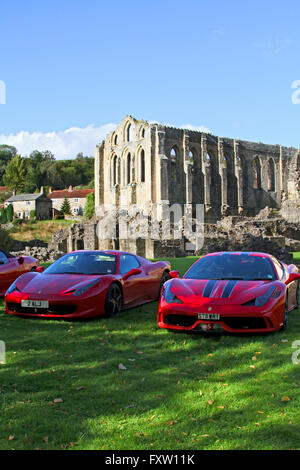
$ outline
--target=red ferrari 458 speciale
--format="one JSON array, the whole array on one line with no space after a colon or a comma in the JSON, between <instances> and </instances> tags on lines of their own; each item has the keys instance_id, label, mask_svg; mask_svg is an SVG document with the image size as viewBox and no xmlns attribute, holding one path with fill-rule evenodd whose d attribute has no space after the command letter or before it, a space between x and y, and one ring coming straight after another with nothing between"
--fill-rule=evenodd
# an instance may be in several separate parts
<instances>
[{"instance_id":1,"label":"red ferrari 458 speciale","mask_svg":"<svg viewBox=\"0 0 300 470\"><path fill-rule=\"evenodd\" d=\"M100 316L114 316L123 309L129 308L158 299L163 283L169 279L170 263L166 261L152 262L141 257L126 252L116 251L90 251L82 250L67 254L56 261L41 273L32 272L21 276L10 286L5 295L5 311L9 314L27 316L73 319L80 318L90 318Z\"/></svg>"},{"instance_id":2,"label":"red ferrari 458 speciale","mask_svg":"<svg viewBox=\"0 0 300 470\"><path fill-rule=\"evenodd\" d=\"M36 270L39 266L39 260L31 257L27 256L16 257L11 254L4 251L0 250L0 296L4 296L5 293L8 288L21 274Z\"/></svg>"},{"instance_id":3,"label":"red ferrari 458 speciale","mask_svg":"<svg viewBox=\"0 0 300 470\"><path fill-rule=\"evenodd\" d=\"M171 271L169 275L172 279L165 283L162 290L158 311L158 327L175 330L219 332L225 331L239 333L271 332L287 328L288 322L288 314L291 310L300 306L299 282L300 278L297 267L293 264L287 265L278 261L275 257L268 254L252 252L219 252L206 255L194 263L180 280L178 271Z\"/></svg>"}]
</instances>

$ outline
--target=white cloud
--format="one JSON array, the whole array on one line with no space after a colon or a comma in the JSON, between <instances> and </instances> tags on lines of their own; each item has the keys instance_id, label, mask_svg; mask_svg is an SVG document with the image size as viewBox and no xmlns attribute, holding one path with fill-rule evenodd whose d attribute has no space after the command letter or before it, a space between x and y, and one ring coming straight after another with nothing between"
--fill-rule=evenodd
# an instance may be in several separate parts
<instances>
[{"instance_id":1,"label":"white cloud","mask_svg":"<svg viewBox=\"0 0 300 470\"><path fill-rule=\"evenodd\" d=\"M206 133L212 133L212 131L206 127L204 126L197 126L190 124L185 124L180 127L181 129L185 129L195 131Z\"/></svg>"},{"instance_id":2,"label":"white cloud","mask_svg":"<svg viewBox=\"0 0 300 470\"><path fill-rule=\"evenodd\" d=\"M89 125L84 128L74 127L58 132L49 132L45 133L36 131L36 132L21 131L16 134L0 134L0 144L5 144L15 146L19 154L28 156L33 150L49 150L55 155L56 159L60 159L75 158L80 151L85 155L92 156L96 145L102 141L106 136L116 128L116 124L110 123L98 127L93 125ZM212 133L209 129L203 126L195 126L190 124L186 124L179 127L185 129L207 133ZM166 124L167 126L174 127L176 126Z\"/></svg>"},{"instance_id":3,"label":"white cloud","mask_svg":"<svg viewBox=\"0 0 300 470\"><path fill-rule=\"evenodd\" d=\"M10 134L8 135L0 134L0 144L5 144L15 146L21 155L28 155L34 150L49 150L54 154L57 159L74 158L80 151L85 155L93 156L95 145L104 139L106 135L114 130L116 125L112 123L97 127L93 125L89 125L84 128L74 127L58 132L47 132L49 133L21 131L16 134Z\"/></svg>"},{"instance_id":4,"label":"white cloud","mask_svg":"<svg viewBox=\"0 0 300 470\"><path fill-rule=\"evenodd\" d=\"M179 127L169 123L165 124L158 121L149 121L150 124L159 124L163 126L175 128L183 129L200 132L204 133L208 133L212 134L212 131L208 128L202 125L196 126L197 125L188 124L184 124L180 126Z\"/></svg>"}]
</instances>

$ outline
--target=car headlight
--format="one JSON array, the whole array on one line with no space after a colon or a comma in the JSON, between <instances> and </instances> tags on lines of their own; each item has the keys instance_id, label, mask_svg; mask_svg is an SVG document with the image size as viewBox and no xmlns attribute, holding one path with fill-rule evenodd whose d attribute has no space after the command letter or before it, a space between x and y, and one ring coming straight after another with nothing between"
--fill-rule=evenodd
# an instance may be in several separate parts
<instances>
[{"instance_id":1,"label":"car headlight","mask_svg":"<svg viewBox=\"0 0 300 470\"><path fill-rule=\"evenodd\" d=\"M89 290L91 288L97 283L98 283L99 279L97 279L82 287L80 287L74 290L73 296L79 296L83 294Z\"/></svg>"},{"instance_id":2,"label":"car headlight","mask_svg":"<svg viewBox=\"0 0 300 470\"><path fill-rule=\"evenodd\" d=\"M14 281L7 290L7 293L11 293L15 291L21 292L19 288L17 287L16 282L17 281Z\"/></svg>"},{"instance_id":3,"label":"car headlight","mask_svg":"<svg viewBox=\"0 0 300 470\"><path fill-rule=\"evenodd\" d=\"M266 304L273 294L276 288L276 287L272 286L274 287L270 287L264 294L260 296L255 299L255 306L262 306Z\"/></svg>"},{"instance_id":4,"label":"car headlight","mask_svg":"<svg viewBox=\"0 0 300 470\"><path fill-rule=\"evenodd\" d=\"M169 303L183 303L180 299L176 297L176 295L171 292L171 283L167 284L166 284L163 292L163 296L166 302Z\"/></svg>"}]
</instances>

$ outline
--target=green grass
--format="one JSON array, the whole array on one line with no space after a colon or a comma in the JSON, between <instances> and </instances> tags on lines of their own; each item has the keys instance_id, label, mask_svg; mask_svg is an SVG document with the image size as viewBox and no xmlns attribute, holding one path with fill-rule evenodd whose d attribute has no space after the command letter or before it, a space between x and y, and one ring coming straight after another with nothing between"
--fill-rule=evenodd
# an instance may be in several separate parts
<instances>
[{"instance_id":1,"label":"green grass","mask_svg":"<svg viewBox=\"0 0 300 470\"><path fill-rule=\"evenodd\" d=\"M300 252L294 252L293 255L294 260L296 264L300 265Z\"/></svg>"},{"instance_id":2,"label":"green grass","mask_svg":"<svg viewBox=\"0 0 300 470\"><path fill-rule=\"evenodd\" d=\"M34 239L38 239L47 242L49 242L56 231L60 229L67 229L75 221L69 220L41 220L35 221L31 220L25 221L20 224L16 225L9 230L9 232L12 238L19 241L30 241Z\"/></svg>"},{"instance_id":3,"label":"green grass","mask_svg":"<svg viewBox=\"0 0 300 470\"><path fill-rule=\"evenodd\" d=\"M123 312L114 319L103 319L87 322L48 321L10 317L4 314L1 301L1 328L0 339L6 342L7 363L0 366L0 449L152 449L300 449L299 387L300 365L292 364L292 342L300 339L300 310L291 312L289 330L269 335L207 336L193 334L169 333L156 327L157 302ZM193 262L193 258L172 259L172 268L182 272ZM127 370L118 369L121 362ZM55 398L63 401L55 404Z\"/></svg>"}]
</instances>

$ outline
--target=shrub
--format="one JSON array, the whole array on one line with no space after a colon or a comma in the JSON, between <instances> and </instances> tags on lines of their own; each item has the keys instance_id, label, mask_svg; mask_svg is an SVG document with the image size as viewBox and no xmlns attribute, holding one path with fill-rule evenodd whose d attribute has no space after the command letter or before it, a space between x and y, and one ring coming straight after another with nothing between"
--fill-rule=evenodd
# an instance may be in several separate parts
<instances>
[{"instance_id":1,"label":"shrub","mask_svg":"<svg viewBox=\"0 0 300 470\"><path fill-rule=\"evenodd\" d=\"M9 235L8 234L6 230L0 229L0 243L1 249L5 250L3 251L8 251L12 248L13 242Z\"/></svg>"},{"instance_id":2,"label":"shrub","mask_svg":"<svg viewBox=\"0 0 300 470\"><path fill-rule=\"evenodd\" d=\"M5 224L7 221L7 217L6 210L3 206L3 208L1 208L0 213L0 222L1 224Z\"/></svg>"},{"instance_id":3,"label":"shrub","mask_svg":"<svg viewBox=\"0 0 300 470\"><path fill-rule=\"evenodd\" d=\"M9 204L6 209L6 214L7 222L12 222L13 220L13 208L12 204Z\"/></svg>"},{"instance_id":4,"label":"shrub","mask_svg":"<svg viewBox=\"0 0 300 470\"><path fill-rule=\"evenodd\" d=\"M32 220L36 220L36 211L35 210L31 210L30 213L30 219Z\"/></svg>"}]
</instances>

